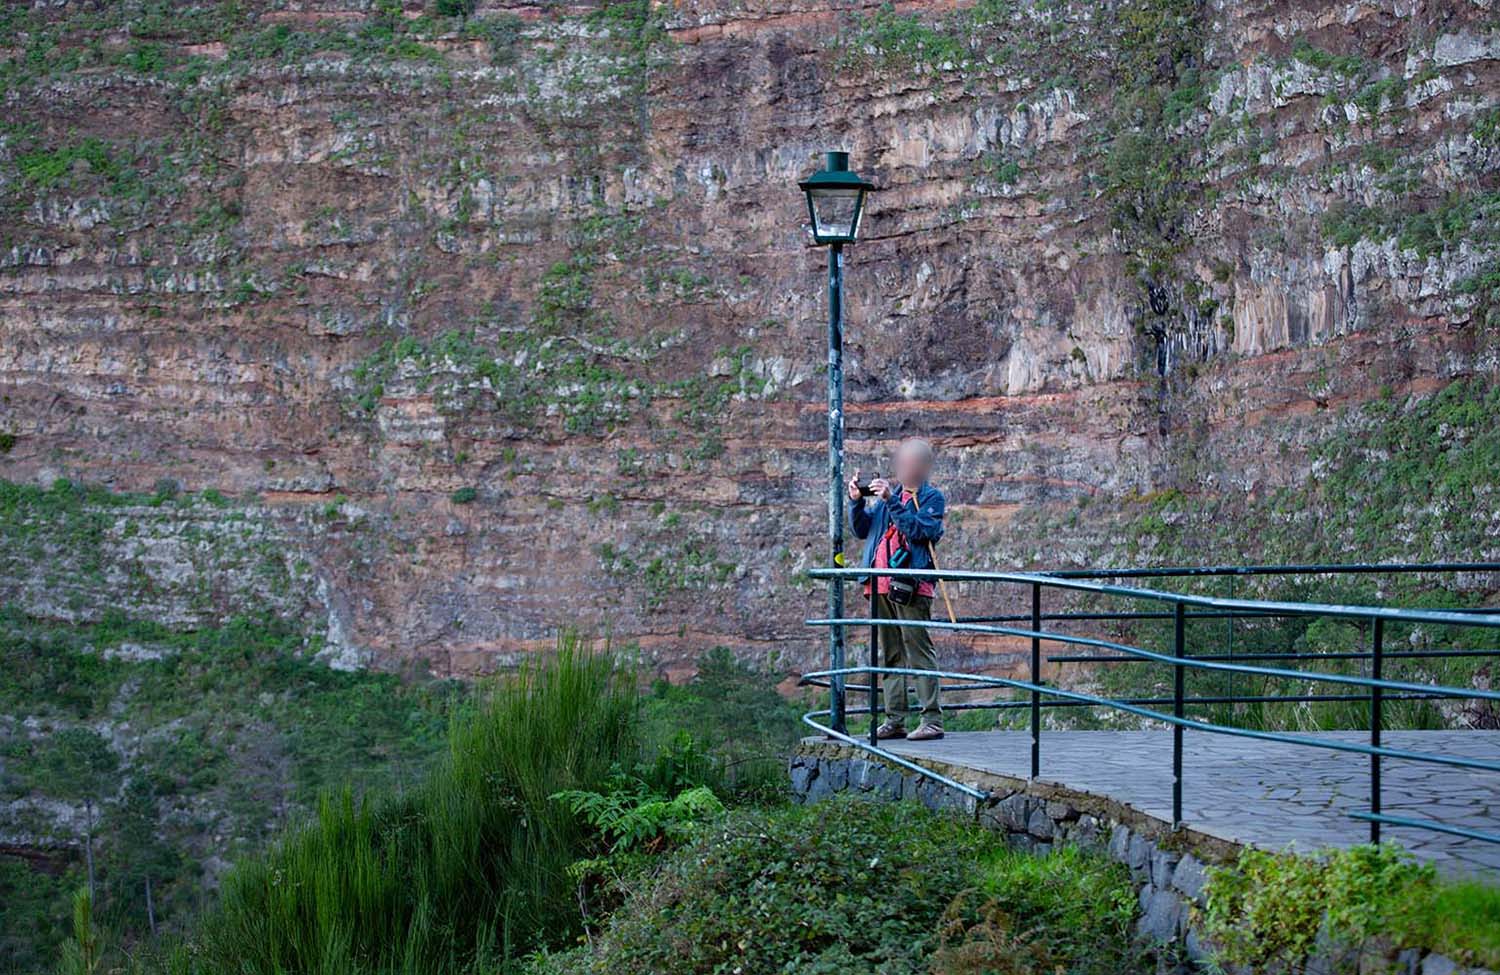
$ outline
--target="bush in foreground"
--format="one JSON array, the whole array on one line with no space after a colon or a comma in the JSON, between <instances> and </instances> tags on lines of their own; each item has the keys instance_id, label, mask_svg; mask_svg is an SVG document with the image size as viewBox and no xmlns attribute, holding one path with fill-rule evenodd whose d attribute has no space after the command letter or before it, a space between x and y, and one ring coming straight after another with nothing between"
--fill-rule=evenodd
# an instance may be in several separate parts
<instances>
[{"instance_id":1,"label":"bush in foreground","mask_svg":"<svg viewBox=\"0 0 1500 975\"><path fill-rule=\"evenodd\" d=\"M1006 850L992 833L910 804L877 804L839 799L812 806L739 811L699 829L692 842L623 882L627 897L589 944L532 962L532 975L584 975L588 973L675 975L726 972L867 973L984 972L1001 975L1042 970L1087 975L1115 975L1143 969L1128 934L1135 900L1124 869L1069 850L1041 860Z\"/></svg>"},{"instance_id":2,"label":"bush in foreground","mask_svg":"<svg viewBox=\"0 0 1500 975\"><path fill-rule=\"evenodd\" d=\"M1329 851L1319 857L1245 849L1234 866L1211 871L1208 885L1207 934L1219 947L1222 960L1257 970L1269 966L1298 966L1321 939L1337 945L1357 946L1370 938L1385 938L1397 946L1431 949L1465 965L1500 966L1500 889L1476 881L1450 882L1440 879L1431 864L1420 864L1400 847L1388 844Z\"/></svg>"}]
</instances>

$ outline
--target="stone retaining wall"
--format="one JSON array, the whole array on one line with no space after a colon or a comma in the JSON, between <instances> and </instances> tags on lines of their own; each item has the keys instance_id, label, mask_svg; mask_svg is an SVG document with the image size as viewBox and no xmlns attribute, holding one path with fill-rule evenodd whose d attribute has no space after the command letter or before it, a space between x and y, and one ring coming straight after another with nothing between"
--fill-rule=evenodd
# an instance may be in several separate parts
<instances>
[{"instance_id":1,"label":"stone retaining wall","mask_svg":"<svg viewBox=\"0 0 1500 975\"><path fill-rule=\"evenodd\" d=\"M1168 823L1110 799L1057 786L930 762L936 771L989 793L991 798L982 802L856 747L823 739L805 739L792 756L789 769L793 796L800 802L814 802L842 792L855 792L885 800L914 799L933 809L959 812L1002 834L1010 845L1044 856L1063 842L1101 852L1128 867L1138 892L1140 910L1136 933L1155 947L1160 972L1213 971L1194 909L1203 907L1207 866L1233 861L1239 846L1187 829L1172 831ZM1327 945L1310 957L1301 971L1289 975L1496 975L1485 970L1465 968L1440 955L1409 949L1399 951L1373 941L1354 950Z\"/></svg>"}]
</instances>

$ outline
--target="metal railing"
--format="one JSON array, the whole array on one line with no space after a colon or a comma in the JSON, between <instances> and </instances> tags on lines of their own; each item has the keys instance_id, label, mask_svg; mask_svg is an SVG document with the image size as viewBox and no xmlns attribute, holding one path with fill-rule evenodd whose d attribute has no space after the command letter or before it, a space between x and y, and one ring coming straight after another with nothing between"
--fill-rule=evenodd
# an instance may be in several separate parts
<instances>
[{"instance_id":1,"label":"metal railing","mask_svg":"<svg viewBox=\"0 0 1500 975\"><path fill-rule=\"evenodd\" d=\"M868 616L813 619L806 623L820 627L869 626L869 664L805 673L802 683L830 688L830 707L803 716L806 724L830 737L872 752L881 758L983 801L988 794L882 748L875 731L880 722L879 677L896 675L938 678L944 691L1007 689L1027 695L1023 700L949 703L948 710L1029 710L1031 777L1041 777L1042 711L1047 708L1106 708L1167 725L1172 735L1172 827L1183 826L1183 734L1188 731L1240 737L1368 756L1369 808L1348 814L1369 823L1370 842L1380 842L1382 825L1420 828L1498 844L1500 835L1382 812L1382 761L1397 760L1500 773L1500 761L1393 748L1382 743L1387 703L1455 699L1500 702L1500 691L1386 678L1386 664L1392 661L1486 657L1500 659L1500 649L1435 647L1390 651L1387 628L1405 624L1472 629L1500 639L1500 610L1484 608L1431 609L1236 598L1135 587L1100 580L1393 575L1475 573L1500 575L1500 563L1454 562L1435 564L1244 566L1006 572L823 568L809 574L838 586L874 575L898 575L915 580L1010 585L1030 594L1029 612L955 619L905 620L881 618L873 595ZM880 666L879 633L885 625L1029 640L1028 679ZM1368 743L1237 726L1190 716L1187 709L1210 705L1318 703L1361 702L1368 704ZM1086 653L1048 655L1048 663L1135 664L1171 667L1172 696L1107 697L1050 685L1042 679L1044 643L1087 649ZM1273 620L1332 620L1352 623L1369 633L1368 650L1234 652L1234 626ZM1190 672L1331 685L1337 693L1257 694L1219 693L1191 697L1185 690ZM1170 649L1158 651L1104 636L1044 628L1044 624L1113 624L1121 629L1170 622ZM1228 646L1222 654L1190 654L1186 632L1191 622L1227 620ZM1043 612L1043 593L1049 592L1165 608ZM1250 661L1365 661L1367 674L1339 673L1251 663ZM868 742L847 733L846 714L869 714ZM846 691L867 692L867 707L847 708ZM868 684L848 684L855 675L866 675Z\"/></svg>"}]
</instances>

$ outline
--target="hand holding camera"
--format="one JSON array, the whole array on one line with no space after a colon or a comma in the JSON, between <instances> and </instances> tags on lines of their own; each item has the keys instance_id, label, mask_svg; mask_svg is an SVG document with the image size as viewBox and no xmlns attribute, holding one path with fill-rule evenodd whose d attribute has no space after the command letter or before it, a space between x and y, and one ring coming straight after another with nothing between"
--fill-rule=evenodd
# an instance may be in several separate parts
<instances>
[{"instance_id":1,"label":"hand holding camera","mask_svg":"<svg viewBox=\"0 0 1500 975\"><path fill-rule=\"evenodd\" d=\"M878 476L867 485L860 485L859 480L861 471L857 469L848 483L848 495L851 500L857 500L867 497L877 497L883 500L889 500L891 492L890 482Z\"/></svg>"}]
</instances>

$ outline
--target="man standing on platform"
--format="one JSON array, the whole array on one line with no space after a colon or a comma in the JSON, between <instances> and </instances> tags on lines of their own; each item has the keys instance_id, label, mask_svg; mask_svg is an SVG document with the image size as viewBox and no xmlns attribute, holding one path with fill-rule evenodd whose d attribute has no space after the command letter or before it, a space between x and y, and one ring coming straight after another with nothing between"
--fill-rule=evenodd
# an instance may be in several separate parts
<instances>
[{"instance_id":1,"label":"man standing on platform","mask_svg":"<svg viewBox=\"0 0 1500 975\"><path fill-rule=\"evenodd\" d=\"M930 546L942 537L945 501L941 492L928 483L934 452L929 441L913 438L902 441L895 457L895 481L877 477L867 486L860 485L858 470L848 484L853 535L866 540L861 566L877 568L931 569L934 563ZM920 723L914 731L907 733L908 687L906 675L885 675L883 679L885 720L876 731L879 739L905 738L918 742L943 738L938 678L916 677L916 691L921 710ZM915 581L897 576L880 576L866 580L865 593L868 598L872 583L876 586L875 615L882 619L930 621L934 586L930 580ZM935 671L938 665L929 631L925 627L881 625L878 634L884 667Z\"/></svg>"}]
</instances>

